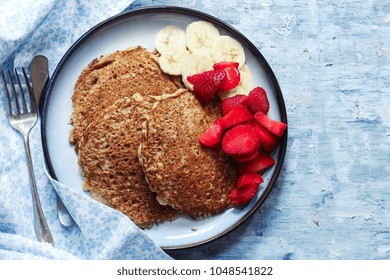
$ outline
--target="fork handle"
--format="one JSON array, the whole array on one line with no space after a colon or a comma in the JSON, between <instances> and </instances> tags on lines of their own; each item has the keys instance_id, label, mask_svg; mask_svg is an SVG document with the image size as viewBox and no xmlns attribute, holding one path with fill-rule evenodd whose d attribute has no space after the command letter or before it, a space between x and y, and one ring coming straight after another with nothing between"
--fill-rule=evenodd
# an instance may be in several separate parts
<instances>
[{"instance_id":1,"label":"fork handle","mask_svg":"<svg viewBox=\"0 0 390 280\"><path fill-rule=\"evenodd\" d=\"M29 137L27 134L24 138L24 144L27 156L28 167L31 184L32 197L34 217L34 227L37 238L38 241L49 244L53 246L54 244L53 238L51 232L49 228L43 211L41 205L37 188L35 178L29 142Z\"/></svg>"}]
</instances>

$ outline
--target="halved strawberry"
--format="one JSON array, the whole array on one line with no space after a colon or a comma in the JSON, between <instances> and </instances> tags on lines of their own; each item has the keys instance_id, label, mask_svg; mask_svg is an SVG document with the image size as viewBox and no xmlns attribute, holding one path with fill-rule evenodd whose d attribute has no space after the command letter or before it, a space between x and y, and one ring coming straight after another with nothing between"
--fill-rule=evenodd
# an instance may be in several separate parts
<instances>
[{"instance_id":1,"label":"halved strawberry","mask_svg":"<svg viewBox=\"0 0 390 280\"><path fill-rule=\"evenodd\" d=\"M245 203L249 201L254 197L258 190L258 184L250 184L240 188L236 188L231 191L230 196L229 196L231 201L236 205L244 204Z\"/></svg>"},{"instance_id":2,"label":"halved strawberry","mask_svg":"<svg viewBox=\"0 0 390 280\"><path fill-rule=\"evenodd\" d=\"M240 175L241 176L237 179L236 186L238 188L240 188L250 184L256 184L258 185L264 182L264 181L260 174L259 174L255 172L249 172L251 173L247 173Z\"/></svg>"},{"instance_id":3,"label":"halved strawberry","mask_svg":"<svg viewBox=\"0 0 390 280\"><path fill-rule=\"evenodd\" d=\"M256 87L250 91L248 95L247 101L246 103L249 110L252 114L255 114L260 111L267 115L268 112L270 107L268 98L266 92L263 88L260 87Z\"/></svg>"},{"instance_id":4,"label":"halved strawberry","mask_svg":"<svg viewBox=\"0 0 390 280\"><path fill-rule=\"evenodd\" d=\"M247 96L242 94L239 94L232 97L225 99L221 102L222 114L224 116L236 106L240 104L245 106L246 100L247 100Z\"/></svg>"},{"instance_id":5,"label":"halved strawberry","mask_svg":"<svg viewBox=\"0 0 390 280\"><path fill-rule=\"evenodd\" d=\"M221 61L217 63L216 62L213 66L213 69L217 70L222 69L228 68L230 67L234 67L238 69L239 65L239 63L238 62L230 61Z\"/></svg>"},{"instance_id":6,"label":"halved strawberry","mask_svg":"<svg viewBox=\"0 0 390 280\"><path fill-rule=\"evenodd\" d=\"M234 88L239 84L240 80L240 73L238 69L239 65L239 63L238 62L230 61L220 61L222 62L215 63L212 67L216 70L223 70L226 72L226 76L220 86L219 90L222 91L226 91L230 90Z\"/></svg>"},{"instance_id":7,"label":"halved strawberry","mask_svg":"<svg viewBox=\"0 0 390 280\"><path fill-rule=\"evenodd\" d=\"M202 104L207 104L213 97L221 85L222 82L226 76L226 71L223 69L219 70L212 70L193 75L187 77L188 82L190 82L193 86L193 91L195 95Z\"/></svg>"},{"instance_id":8,"label":"halved strawberry","mask_svg":"<svg viewBox=\"0 0 390 280\"><path fill-rule=\"evenodd\" d=\"M226 154L236 156L248 156L254 153L260 146L260 140L255 130L252 125L247 123L248 124L238 124L234 126L230 129L226 131L222 138L222 143L221 145L222 149Z\"/></svg>"},{"instance_id":9,"label":"halved strawberry","mask_svg":"<svg viewBox=\"0 0 390 280\"><path fill-rule=\"evenodd\" d=\"M231 155L231 156L236 162L241 163L245 163L250 162L257 158L259 153L259 150L256 150L256 151L249 155L241 156L243 155Z\"/></svg>"},{"instance_id":10,"label":"halved strawberry","mask_svg":"<svg viewBox=\"0 0 390 280\"><path fill-rule=\"evenodd\" d=\"M221 84L218 90L221 91L228 91L234 89L240 82L240 71L235 67L229 67L222 69L225 71L226 75Z\"/></svg>"},{"instance_id":11,"label":"halved strawberry","mask_svg":"<svg viewBox=\"0 0 390 280\"><path fill-rule=\"evenodd\" d=\"M223 128L225 130L237 124L246 122L253 119L254 118L252 114L243 106L241 105L237 105L228 113L219 119L219 121Z\"/></svg>"},{"instance_id":12,"label":"halved strawberry","mask_svg":"<svg viewBox=\"0 0 390 280\"><path fill-rule=\"evenodd\" d=\"M254 116L258 123L264 126L264 127L275 135L279 137L281 137L283 134L287 126L287 124L272 119L260 111L261 112L257 112Z\"/></svg>"},{"instance_id":13,"label":"halved strawberry","mask_svg":"<svg viewBox=\"0 0 390 280\"><path fill-rule=\"evenodd\" d=\"M279 140L278 137L269 131L263 126L256 122L251 123L255 128L259 136L261 144L262 147L265 152L270 153L275 150Z\"/></svg>"},{"instance_id":14,"label":"halved strawberry","mask_svg":"<svg viewBox=\"0 0 390 280\"><path fill-rule=\"evenodd\" d=\"M271 155L263 153L259 153L258 157L252 161L248 163L240 164L239 167L239 174L242 174L256 172L262 172L275 164L275 160L274 159Z\"/></svg>"},{"instance_id":15,"label":"halved strawberry","mask_svg":"<svg viewBox=\"0 0 390 280\"><path fill-rule=\"evenodd\" d=\"M199 142L204 146L212 148L217 146L220 142L223 131L223 129L219 121L218 120L212 124L199 138Z\"/></svg>"}]
</instances>

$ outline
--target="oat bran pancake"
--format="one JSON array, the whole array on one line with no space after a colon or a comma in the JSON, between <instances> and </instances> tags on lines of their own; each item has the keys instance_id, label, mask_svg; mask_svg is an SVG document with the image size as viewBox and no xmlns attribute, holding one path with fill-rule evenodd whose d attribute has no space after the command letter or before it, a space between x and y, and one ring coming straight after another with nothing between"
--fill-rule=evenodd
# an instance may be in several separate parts
<instances>
[{"instance_id":1,"label":"oat bran pancake","mask_svg":"<svg viewBox=\"0 0 390 280\"><path fill-rule=\"evenodd\" d=\"M186 91L177 97L167 98L161 101L149 112L147 124L139 154L141 163L151 190L157 193L159 201L167 204L195 218L219 213L230 206L229 194L234 187L237 177L236 168L226 155L218 149L211 149L202 147L197 139L220 115L220 106L216 104L210 104L204 109L191 92Z\"/></svg>"},{"instance_id":2,"label":"oat bran pancake","mask_svg":"<svg viewBox=\"0 0 390 280\"><path fill-rule=\"evenodd\" d=\"M74 94L72 97L73 107L73 111L71 117L71 122L73 129L70 134L69 142L75 145L75 150L78 151L79 147L79 142L87 126L106 108L110 106L120 98L126 96L131 97L135 92L144 96L154 95L156 96L174 92L180 87L172 78L161 71L159 66L155 59L155 56L142 47L137 46L124 50L115 52L101 57L92 61L81 73L76 83Z\"/></svg>"},{"instance_id":3,"label":"oat bran pancake","mask_svg":"<svg viewBox=\"0 0 390 280\"><path fill-rule=\"evenodd\" d=\"M106 109L87 128L80 141L79 152L79 164L84 177L83 188L91 193L95 199L122 212L142 228L150 227L155 223L175 219L179 212L168 206L163 206L157 202L155 193L151 192L145 179L144 174L138 159L138 147L141 142L143 116L148 109L147 103L141 104L142 96L135 94L137 100L131 97L123 97Z\"/></svg>"}]
</instances>

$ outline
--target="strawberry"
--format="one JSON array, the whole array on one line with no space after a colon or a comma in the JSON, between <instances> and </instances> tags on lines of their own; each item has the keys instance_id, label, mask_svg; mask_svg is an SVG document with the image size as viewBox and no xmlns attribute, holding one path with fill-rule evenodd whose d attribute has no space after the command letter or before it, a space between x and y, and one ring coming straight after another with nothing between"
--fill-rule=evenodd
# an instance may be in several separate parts
<instances>
[{"instance_id":1,"label":"strawberry","mask_svg":"<svg viewBox=\"0 0 390 280\"><path fill-rule=\"evenodd\" d=\"M213 123L199 138L200 143L205 146L210 147L214 147L218 145L220 141L223 132L229 128L239 123L242 123L253 119L253 116L243 105L237 106L226 115L222 117Z\"/></svg>"},{"instance_id":2,"label":"strawberry","mask_svg":"<svg viewBox=\"0 0 390 280\"><path fill-rule=\"evenodd\" d=\"M226 75L218 89L218 90L222 91L226 91L230 90L234 88L239 84L240 80L240 73L237 67L229 67L222 70L224 70Z\"/></svg>"},{"instance_id":3,"label":"strawberry","mask_svg":"<svg viewBox=\"0 0 390 280\"><path fill-rule=\"evenodd\" d=\"M228 68L233 67L238 69L239 65L239 63L238 62L230 61L222 61L217 63L216 62L213 66L213 69L217 70L224 69Z\"/></svg>"},{"instance_id":4,"label":"strawberry","mask_svg":"<svg viewBox=\"0 0 390 280\"><path fill-rule=\"evenodd\" d=\"M240 176L237 180L236 187L239 188L243 187L250 184L256 184L258 185L264 182L264 181L260 174L259 174L255 172L250 172L252 173L247 173L240 175Z\"/></svg>"},{"instance_id":5,"label":"strawberry","mask_svg":"<svg viewBox=\"0 0 390 280\"><path fill-rule=\"evenodd\" d=\"M241 105L237 105L228 113L219 119L220 122L224 130L234 126L234 125L248 121L253 119L254 118L252 114L243 106Z\"/></svg>"},{"instance_id":6,"label":"strawberry","mask_svg":"<svg viewBox=\"0 0 390 280\"><path fill-rule=\"evenodd\" d=\"M239 167L239 174L242 174L256 172L262 172L266 169L274 165L275 164L275 160L274 159L271 155L263 153L259 153L258 157L252 161L247 163L240 164Z\"/></svg>"},{"instance_id":7,"label":"strawberry","mask_svg":"<svg viewBox=\"0 0 390 280\"><path fill-rule=\"evenodd\" d=\"M245 163L250 162L257 158L259 153L259 152L257 149L255 152L249 155L244 156L240 155L231 155L231 156L236 162L241 163Z\"/></svg>"},{"instance_id":8,"label":"strawberry","mask_svg":"<svg viewBox=\"0 0 390 280\"><path fill-rule=\"evenodd\" d=\"M258 123L262 125L268 130L275 135L279 137L281 137L283 134L287 126L287 124L272 119L265 114L263 112L259 111L254 116Z\"/></svg>"},{"instance_id":9,"label":"strawberry","mask_svg":"<svg viewBox=\"0 0 390 280\"><path fill-rule=\"evenodd\" d=\"M199 142L204 146L212 148L217 146L220 142L223 131L222 127L219 121L218 120L212 124L199 138Z\"/></svg>"},{"instance_id":10,"label":"strawberry","mask_svg":"<svg viewBox=\"0 0 390 280\"><path fill-rule=\"evenodd\" d=\"M256 87L250 91L248 95L247 103L246 103L249 110L252 114L255 114L260 111L264 113L265 114L267 114L269 110L269 101L266 92L263 88L259 87Z\"/></svg>"},{"instance_id":11,"label":"strawberry","mask_svg":"<svg viewBox=\"0 0 390 280\"><path fill-rule=\"evenodd\" d=\"M241 94L226 99L222 101L222 113L223 115L239 104L246 106L251 113L254 114L258 112L258 111L262 111L263 113L267 114L269 110L269 103L267 95L264 89L260 87L256 87L249 92L248 96Z\"/></svg>"},{"instance_id":12,"label":"strawberry","mask_svg":"<svg viewBox=\"0 0 390 280\"><path fill-rule=\"evenodd\" d=\"M219 88L222 82L226 76L226 71L222 69L220 70L212 70L193 75L187 77L188 82L190 82L193 86L193 90L195 95L202 104L205 105L211 100Z\"/></svg>"},{"instance_id":13,"label":"strawberry","mask_svg":"<svg viewBox=\"0 0 390 280\"><path fill-rule=\"evenodd\" d=\"M256 122L253 122L252 124L255 128L258 135L260 139L261 145L264 151L268 153L271 153L276 147L278 142L278 138L274 134L269 131L264 127Z\"/></svg>"},{"instance_id":14,"label":"strawberry","mask_svg":"<svg viewBox=\"0 0 390 280\"><path fill-rule=\"evenodd\" d=\"M237 124L225 132L223 136L221 145L222 149L226 154L236 156L248 156L254 153L260 146L260 140L255 130L251 124Z\"/></svg>"},{"instance_id":15,"label":"strawberry","mask_svg":"<svg viewBox=\"0 0 390 280\"><path fill-rule=\"evenodd\" d=\"M255 184L249 184L240 188L236 188L232 190L229 197L233 204L238 205L243 204L249 201L254 197L258 190L258 184L254 183Z\"/></svg>"},{"instance_id":16,"label":"strawberry","mask_svg":"<svg viewBox=\"0 0 390 280\"><path fill-rule=\"evenodd\" d=\"M223 70L226 72L226 76L222 82L219 88L220 91L226 91L230 90L234 88L239 84L240 80L240 73L238 69L239 65L239 63L238 62L230 61L220 61L222 62L215 63L212 67L216 70Z\"/></svg>"},{"instance_id":17,"label":"strawberry","mask_svg":"<svg viewBox=\"0 0 390 280\"><path fill-rule=\"evenodd\" d=\"M236 106L240 104L246 106L247 95L239 94L232 97L225 99L221 102L222 114L223 117L225 115Z\"/></svg>"},{"instance_id":18,"label":"strawberry","mask_svg":"<svg viewBox=\"0 0 390 280\"><path fill-rule=\"evenodd\" d=\"M232 190L230 194L230 198L233 203L237 205L245 203L252 199L256 193L258 189L259 184L260 184L264 182L263 178L258 173L254 172L248 172L250 173L245 173L239 176L236 183L236 188Z\"/></svg>"}]
</instances>

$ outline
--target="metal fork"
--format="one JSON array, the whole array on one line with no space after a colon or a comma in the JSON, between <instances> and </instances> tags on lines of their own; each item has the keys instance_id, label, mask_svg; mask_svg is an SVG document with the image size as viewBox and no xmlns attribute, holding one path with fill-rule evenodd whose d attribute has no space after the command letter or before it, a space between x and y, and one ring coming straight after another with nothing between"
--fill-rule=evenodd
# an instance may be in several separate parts
<instances>
[{"instance_id":1,"label":"metal fork","mask_svg":"<svg viewBox=\"0 0 390 280\"><path fill-rule=\"evenodd\" d=\"M30 132L37 122L38 115L37 112L37 106L31 85L28 77L24 68L22 70L27 90L23 89L19 74L15 68L15 76L19 91L16 90L11 71L8 68L8 83L11 90L9 91L6 80L6 76L2 70L2 78L7 102L8 120L11 126L23 136L24 145L28 161L28 167L31 184L34 218L34 227L37 238L38 241L52 245L54 245L54 241L42 209L36 184L35 179L30 149L29 140Z\"/></svg>"}]
</instances>

